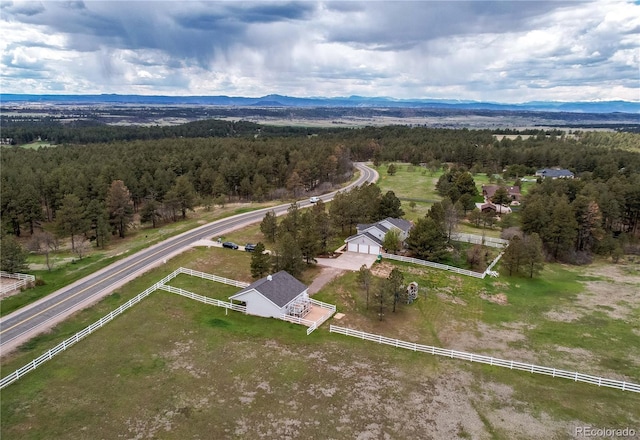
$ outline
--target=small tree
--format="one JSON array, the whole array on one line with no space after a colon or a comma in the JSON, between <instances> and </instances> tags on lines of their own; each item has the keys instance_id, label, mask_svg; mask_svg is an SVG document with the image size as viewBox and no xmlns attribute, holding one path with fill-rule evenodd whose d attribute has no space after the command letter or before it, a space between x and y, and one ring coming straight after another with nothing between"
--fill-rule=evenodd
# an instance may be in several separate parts
<instances>
[{"instance_id":1,"label":"small tree","mask_svg":"<svg viewBox=\"0 0 640 440\"><path fill-rule=\"evenodd\" d=\"M369 297L370 289L373 277L372 273L367 266L363 264L360 268L357 277L358 282L360 283L365 291L366 295L366 307L368 310L369 304Z\"/></svg>"},{"instance_id":2,"label":"small tree","mask_svg":"<svg viewBox=\"0 0 640 440\"><path fill-rule=\"evenodd\" d=\"M467 250L467 261L473 269L482 269L486 261L487 252L482 245L477 244Z\"/></svg>"},{"instance_id":3,"label":"small tree","mask_svg":"<svg viewBox=\"0 0 640 440\"><path fill-rule=\"evenodd\" d=\"M390 228L386 233L383 240L383 247L389 252L394 254L400 249L402 244L400 238L400 234L399 230L395 228Z\"/></svg>"},{"instance_id":4,"label":"small tree","mask_svg":"<svg viewBox=\"0 0 640 440\"><path fill-rule=\"evenodd\" d=\"M382 321L384 316L384 312L386 307L393 297L393 292L388 279L378 279L375 288L375 295L377 302L379 306L379 320Z\"/></svg>"},{"instance_id":5,"label":"small tree","mask_svg":"<svg viewBox=\"0 0 640 440\"><path fill-rule=\"evenodd\" d=\"M269 272L271 265L271 259L270 255L265 252L265 247L262 242L258 242L252 254L250 266L251 268L251 273L254 278L260 278L264 276Z\"/></svg>"},{"instance_id":6,"label":"small tree","mask_svg":"<svg viewBox=\"0 0 640 440\"><path fill-rule=\"evenodd\" d=\"M403 293L406 294L406 291L403 289L404 277L402 273L398 268L393 268L391 272L387 279L389 288L393 297L393 312L397 311L396 310L396 306L403 298Z\"/></svg>"},{"instance_id":7,"label":"small tree","mask_svg":"<svg viewBox=\"0 0 640 440\"><path fill-rule=\"evenodd\" d=\"M43 231L35 230L29 242L28 247L30 251L40 253L44 255L47 268L50 271L54 267L54 263L50 256L51 251L57 250L58 246L58 242L56 236L47 231L41 230Z\"/></svg>"},{"instance_id":8,"label":"small tree","mask_svg":"<svg viewBox=\"0 0 640 440\"><path fill-rule=\"evenodd\" d=\"M0 253L0 270L1 270L11 273L15 273L23 271L28 268L27 259L28 253L24 250L20 244L13 236L5 235L2 239L0 245L1 248Z\"/></svg>"},{"instance_id":9,"label":"small tree","mask_svg":"<svg viewBox=\"0 0 640 440\"><path fill-rule=\"evenodd\" d=\"M523 245L523 263L526 268L530 278L540 273L544 266L544 254L542 241L537 233L532 233L524 238Z\"/></svg>"},{"instance_id":10,"label":"small tree","mask_svg":"<svg viewBox=\"0 0 640 440\"><path fill-rule=\"evenodd\" d=\"M502 262L503 266L507 268L511 277L514 273L518 273L523 261L524 253L523 245L523 241L518 235L514 235L511 239L503 255Z\"/></svg>"},{"instance_id":11,"label":"small tree","mask_svg":"<svg viewBox=\"0 0 640 440\"><path fill-rule=\"evenodd\" d=\"M393 176L396 174L397 170L397 168L395 164L391 163L388 167L387 170L387 174L391 176Z\"/></svg>"}]
</instances>

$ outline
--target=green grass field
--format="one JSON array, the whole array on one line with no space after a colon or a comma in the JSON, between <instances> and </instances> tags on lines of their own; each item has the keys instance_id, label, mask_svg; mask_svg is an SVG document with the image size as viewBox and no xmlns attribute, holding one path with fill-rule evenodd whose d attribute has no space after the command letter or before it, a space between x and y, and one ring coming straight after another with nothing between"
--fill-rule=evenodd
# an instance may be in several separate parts
<instances>
[{"instance_id":1,"label":"green grass field","mask_svg":"<svg viewBox=\"0 0 640 440\"><path fill-rule=\"evenodd\" d=\"M52 144L48 141L35 141L30 143L21 145L18 147L24 148L37 149L41 147L51 147L55 145L53 144Z\"/></svg>"},{"instance_id":2,"label":"green grass field","mask_svg":"<svg viewBox=\"0 0 640 440\"><path fill-rule=\"evenodd\" d=\"M122 437L195 438L247 438L270 432L270 437L349 438L377 433L374 424L381 424L392 438L420 437L421 430L432 424L443 437L544 438L571 438L562 430L579 422L599 426L638 426L640 396L568 381L418 354L331 334L326 325L307 338L303 327L271 319L253 317L212 307L164 292L156 292L122 316L3 391L0 405L2 438L113 438ZM639 305L630 305L629 322L612 319L597 309L587 310L578 302L587 282L616 282L600 275L585 276L579 268L552 265L534 282L524 278L472 279L405 264L393 264L402 270L406 280L420 283L420 297L412 306L400 306L396 314L387 309L384 321L379 321L372 297L369 309L354 274L346 274L327 285L316 298L336 304L345 317L332 323L411 341L597 374L640 382L640 348L637 344ZM82 311L52 331L30 342L10 358L3 359L3 376L107 313L180 265L248 282L250 254L218 248L196 248L138 278L87 311ZM223 300L237 290L181 274L169 284ZM514 434L508 413L529 426L549 425L540 435ZM583 313L572 323L549 320L549 312L558 309ZM481 298L504 293L509 301L503 306ZM458 424L446 429L440 425L456 410ZM582 357L555 350L559 346L578 351ZM598 337L585 338L583 334L597 331Z\"/></svg>"}]
</instances>

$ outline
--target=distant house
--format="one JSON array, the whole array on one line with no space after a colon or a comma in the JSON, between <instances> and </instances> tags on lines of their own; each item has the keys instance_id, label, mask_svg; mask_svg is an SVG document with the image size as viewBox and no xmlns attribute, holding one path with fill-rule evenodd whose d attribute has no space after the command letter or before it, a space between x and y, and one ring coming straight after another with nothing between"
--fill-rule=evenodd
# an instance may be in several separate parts
<instances>
[{"instance_id":1,"label":"distant house","mask_svg":"<svg viewBox=\"0 0 640 440\"><path fill-rule=\"evenodd\" d=\"M502 205L491 203L493 202L486 202L484 203L475 203L476 207L482 212L493 212L497 214L497 215L502 214L509 214L513 212L510 207Z\"/></svg>"},{"instance_id":2,"label":"distant house","mask_svg":"<svg viewBox=\"0 0 640 440\"><path fill-rule=\"evenodd\" d=\"M230 297L229 300L244 303L247 308L246 312L253 315L280 318L283 314L302 318L309 312L311 306L307 286L285 271L281 271L256 281Z\"/></svg>"},{"instance_id":3,"label":"distant house","mask_svg":"<svg viewBox=\"0 0 640 440\"><path fill-rule=\"evenodd\" d=\"M489 201L494 197L495 193L500 187L500 185L482 185L482 193L484 197L485 201ZM507 186L505 187L512 202L519 202L521 198L520 187L514 186Z\"/></svg>"},{"instance_id":4,"label":"distant house","mask_svg":"<svg viewBox=\"0 0 640 440\"><path fill-rule=\"evenodd\" d=\"M570 170L564 169L555 168L553 169L545 168L536 171L535 175L539 177L546 178L556 179L560 178L564 178L573 179L574 175Z\"/></svg>"},{"instance_id":5,"label":"distant house","mask_svg":"<svg viewBox=\"0 0 640 440\"><path fill-rule=\"evenodd\" d=\"M349 237L345 240L347 251L370 254L379 254L383 248L383 241L386 234L390 229L396 229L399 233L399 237L402 242L407 238L409 231L412 227L412 223L406 220L393 218L389 217L376 223L370 224L357 224L357 234Z\"/></svg>"}]
</instances>

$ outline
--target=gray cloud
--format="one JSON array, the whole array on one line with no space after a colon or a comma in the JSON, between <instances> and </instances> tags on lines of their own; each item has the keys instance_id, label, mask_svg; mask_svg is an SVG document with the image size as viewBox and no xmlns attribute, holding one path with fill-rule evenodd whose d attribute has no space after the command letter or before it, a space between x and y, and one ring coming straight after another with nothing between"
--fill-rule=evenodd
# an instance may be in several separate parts
<instances>
[{"instance_id":1,"label":"gray cloud","mask_svg":"<svg viewBox=\"0 0 640 440\"><path fill-rule=\"evenodd\" d=\"M638 87L640 18L633 1L607 2L512 1L290 2L161 2L132 0L127 2L98 1L2 3L2 20L17 30L2 47L0 59L5 86L15 84L22 73L24 79L41 71L55 72L67 88L123 92L129 85L148 90L174 90L176 94L203 93L291 93L344 95L366 93L402 97L418 97L452 90L467 95L450 97L474 99L498 92L512 100L518 90L547 90L551 97L555 89L601 86L603 97L617 88L620 95Z\"/></svg>"}]
</instances>

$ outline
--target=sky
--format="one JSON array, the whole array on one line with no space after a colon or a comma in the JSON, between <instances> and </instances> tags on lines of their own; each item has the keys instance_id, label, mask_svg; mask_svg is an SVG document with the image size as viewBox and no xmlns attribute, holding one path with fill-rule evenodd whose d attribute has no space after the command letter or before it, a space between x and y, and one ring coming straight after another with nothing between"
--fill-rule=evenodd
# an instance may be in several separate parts
<instances>
[{"instance_id":1,"label":"sky","mask_svg":"<svg viewBox=\"0 0 640 440\"><path fill-rule=\"evenodd\" d=\"M0 93L63 94L219 95L257 97L272 94L306 97L376 96L403 99L454 99L513 103L533 101L596 101L613 100L640 101L640 1L573 1L302 1L298 2L182 1L62 1L24 2L0 0Z\"/></svg>"}]
</instances>

